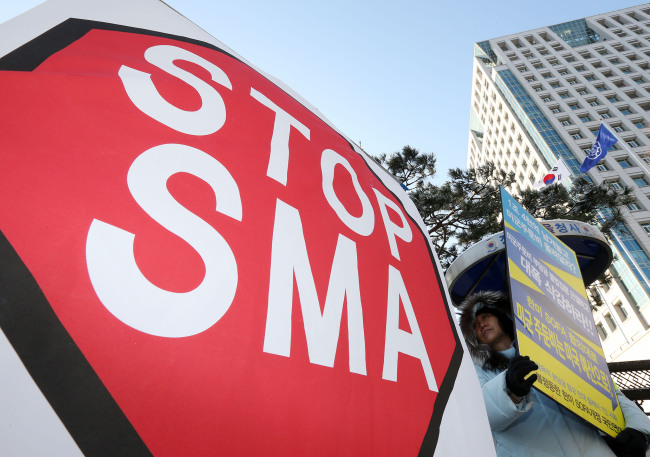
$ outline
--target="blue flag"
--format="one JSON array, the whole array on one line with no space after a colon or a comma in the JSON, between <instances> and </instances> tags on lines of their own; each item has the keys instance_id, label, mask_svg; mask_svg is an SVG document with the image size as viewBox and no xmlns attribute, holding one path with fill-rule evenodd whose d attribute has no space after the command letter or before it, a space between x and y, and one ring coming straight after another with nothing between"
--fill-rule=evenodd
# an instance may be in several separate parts
<instances>
[{"instance_id":1,"label":"blue flag","mask_svg":"<svg viewBox=\"0 0 650 457\"><path fill-rule=\"evenodd\" d=\"M580 167L580 172L585 173L604 158L609 148L615 144L618 140L605 126L603 123L601 125L597 135L596 141L595 141L586 158Z\"/></svg>"}]
</instances>

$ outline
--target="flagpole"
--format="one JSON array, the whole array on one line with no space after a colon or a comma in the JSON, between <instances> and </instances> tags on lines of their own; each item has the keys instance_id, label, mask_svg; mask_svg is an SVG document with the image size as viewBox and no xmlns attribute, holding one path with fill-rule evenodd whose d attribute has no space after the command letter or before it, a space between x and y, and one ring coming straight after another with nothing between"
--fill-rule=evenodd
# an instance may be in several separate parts
<instances>
[{"instance_id":1,"label":"flagpole","mask_svg":"<svg viewBox=\"0 0 650 457\"><path fill-rule=\"evenodd\" d=\"M636 154L628 149L625 141L618 137L610 126L604 123L601 118L601 124L606 126L609 131L617 140L622 145L624 149L628 154L628 156L632 156L636 162L645 172L650 179L650 171L636 156Z\"/></svg>"}]
</instances>

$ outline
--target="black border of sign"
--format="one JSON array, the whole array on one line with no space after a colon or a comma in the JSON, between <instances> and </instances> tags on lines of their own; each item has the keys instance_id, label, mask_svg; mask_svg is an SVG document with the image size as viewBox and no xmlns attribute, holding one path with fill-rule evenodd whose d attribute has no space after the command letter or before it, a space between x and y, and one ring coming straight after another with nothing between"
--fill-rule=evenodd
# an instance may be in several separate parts
<instances>
[{"instance_id":1,"label":"black border of sign","mask_svg":"<svg viewBox=\"0 0 650 457\"><path fill-rule=\"evenodd\" d=\"M34 278L4 235L0 231L0 327L34 380L84 455L91 456L153 456L57 317Z\"/></svg>"},{"instance_id":2,"label":"black border of sign","mask_svg":"<svg viewBox=\"0 0 650 457\"><path fill-rule=\"evenodd\" d=\"M117 455L152 456L148 449L54 313L37 283L5 236L0 231L0 327L4 332L30 374L46 397L84 454L90 456L113 456ZM52 55L80 39L93 29L123 32L161 37L194 44L214 50L246 64L221 48L202 41L180 36L133 27L83 19L70 18L0 58L0 71L33 71ZM463 355L463 350L446 297L445 290L430 244L425 240L431 261L436 271L436 278L455 342L455 347L445 376L439 387L430 421L417 457L433 456L438 442L442 417L456 381ZM409 213L405 211L424 239L428 237ZM366 164L368 170L382 182L381 178ZM57 348L44 355L43 348ZM401 201L393 192L386 188L397 201ZM354 147L344 138L354 152Z\"/></svg>"}]
</instances>

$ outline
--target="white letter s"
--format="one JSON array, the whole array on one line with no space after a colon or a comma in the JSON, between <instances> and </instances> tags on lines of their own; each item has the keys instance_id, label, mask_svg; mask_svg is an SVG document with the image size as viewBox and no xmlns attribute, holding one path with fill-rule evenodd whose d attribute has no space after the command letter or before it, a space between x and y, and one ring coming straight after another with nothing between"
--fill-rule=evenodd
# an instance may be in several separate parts
<instances>
[{"instance_id":1,"label":"white letter s","mask_svg":"<svg viewBox=\"0 0 650 457\"><path fill-rule=\"evenodd\" d=\"M137 202L149 215L169 231L184 239L199 253L205 264L205 276L201 284L191 292L179 293L166 291L149 282L140 271L133 256L134 234L95 219L90 226L86 247L87 266L92 284L100 300L109 311L124 323L145 333L167 337L186 337L202 332L216 323L230 307L236 291L238 279L237 266L234 254L225 240L214 228L179 204L167 191L166 182L175 173L186 172L201 178L211 186L217 198L217 211L239 221L242 217L242 206L238 187L228 170L214 158L195 148L178 144L166 144L149 149L140 155L130 167L127 180L130 191Z\"/></svg>"}]
</instances>

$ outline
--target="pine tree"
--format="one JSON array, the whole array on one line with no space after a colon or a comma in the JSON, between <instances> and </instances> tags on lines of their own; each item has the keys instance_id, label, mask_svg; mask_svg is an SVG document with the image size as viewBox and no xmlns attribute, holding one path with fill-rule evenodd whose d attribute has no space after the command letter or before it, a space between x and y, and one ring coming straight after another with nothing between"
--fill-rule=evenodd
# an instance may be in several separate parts
<instances>
[{"instance_id":1,"label":"pine tree","mask_svg":"<svg viewBox=\"0 0 650 457\"><path fill-rule=\"evenodd\" d=\"M562 185L555 185L538 190L528 189L518 192L514 192L515 174L505 172L489 162L476 168L465 170L458 168L448 170L448 180L440 185L433 184L429 178L436 174L434 153L421 153L415 148L406 145L401 151L375 158L377 162L383 165L408 188L409 194L419 211L427 228L429 236L443 267L447 268L465 249L486 236L502 230L501 215L500 186L504 187L536 219L571 219L599 225L602 232L607 236L615 226L621 228L624 220L620 207L634 201L631 189L627 187L618 192L606 183L596 185L583 175L572 178L571 190Z\"/></svg>"}]
</instances>

